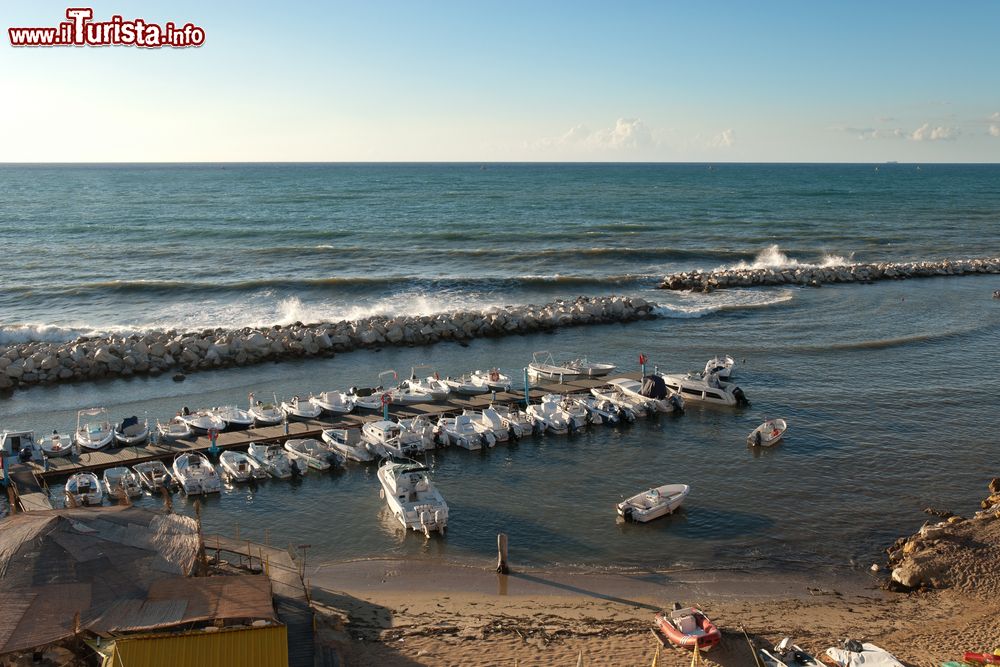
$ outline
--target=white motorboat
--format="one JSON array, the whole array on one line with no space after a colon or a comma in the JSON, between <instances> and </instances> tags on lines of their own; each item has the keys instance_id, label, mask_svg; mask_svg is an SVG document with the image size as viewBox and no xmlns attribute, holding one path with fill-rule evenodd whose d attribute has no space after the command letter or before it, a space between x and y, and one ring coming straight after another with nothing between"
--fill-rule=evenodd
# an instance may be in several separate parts
<instances>
[{"instance_id":1,"label":"white motorboat","mask_svg":"<svg viewBox=\"0 0 1000 667\"><path fill-rule=\"evenodd\" d=\"M133 470L138 477L142 486L151 492L155 493L162 488L169 490L173 490L175 483L166 466L160 460L155 460L133 465Z\"/></svg>"},{"instance_id":2,"label":"white motorboat","mask_svg":"<svg viewBox=\"0 0 1000 667\"><path fill-rule=\"evenodd\" d=\"M68 439L64 439L55 429L50 437L46 438L40 438L38 444L41 449L48 458L54 458L68 456L72 451L72 446Z\"/></svg>"},{"instance_id":3,"label":"white motorboat","mask_svg":"<svg viewBox=\"0 0 1000 667\"><path fill-rule=\"evenodd\" d=\"M498 442L506 442L520 438L524 434L521 428L510 423L505 423L504 417L491 405L491 406L476 414L476 419L480 420L482 424L489 428Z\"/></svg>"},{"instance_id":4,"label":"white motorboat","mask_svg":"<svg viewBox=\"0 0 1000 667\"><path fill-rule=\"evenodd\" d=\"M430 392L425 391L420 387L408 381L403 381L396 387L391 390L392 402L408 405L433 402L435 400L433 396Z\"/></svg>"},{"instance_id":5,"label":"white motorboat","mask_svg":"<svg viewBox=\"0 0 1000 667\"><path fill-rule=\"evenodd\" d=\"M455 417L440 417L437 424L437 439L445 446L455 445L472 451L479 450L485 445L492 446L485 442L482 434L478 431L470 418L466 415L459 415Z\"/></svg>"},{"instance_id":6,"label":"white motorboat","mask_svg":"<svg viewBox=\"0 0 1000 667\"><path fill-rule=\"evenodd\" d=\"M240 430L249 428L254 423L255 419L248 411L233 405L216 407L213 412L225 422L225 428L231 430Z\"/></svg>"},{"instance_id":7,"label":"white motorboat","mask_svg":"<svg viewBox=\"0 0 1000 667\"><path fill-rule=\"evenodd\" d=\"M185 405L182 409L178 418L185 423L197 434L205 434L211 431L221 431L225 429L226 424L223 419L210 410L200 410L192 413Z\"/></svg>"},{"instance_id":8,"label":"white motorboat","mask_svg":"<svg viewBox=\"0 0 1000 667\"><path fill-rule=\"evenodd\" d=\"M331 466L331 451L317 440L310 438L304 439L288 439L283 445L290 458L300 464L304 463L309 467L319 470L329 470Z\"/></svg>"},{"instance_id":9,"label":"white motorboat","mask_svg":"<svg viewBox=\"0 0 1000 667\"><path fill-rule=\"evenodd\" d=\"M96 474L88 472L81 472L73 475L67 480L65 488L66 504L71 507L76 506L98 506L102 504L104 493L101 483Z\"/></svg>"},{"instance_id":10,"label":"white motorboat","mask_svg":"<svg viewBox=\"0 0 1000 667\"><path fill-rule=\"evenodd\" d=\"M310 397L310 402L319 407L322 411L334 414L347 414L353 411L355 407L355 403L345 392L333 391L327 391L315 396Z\"/></svg>"},{"instance_id":11,"label":"white motorboat","mask_svg":"<svg viewBox=\"0 0 1000 667\"><path fill-rule=\"evenodd\" d=\"M670 390L681 395L686 400L699 401L704 403L728 406L749 407L750 403L741 388L735 384L721 381L716 374L692 373L685 374L660 374Z\"/></svg>"},{"instance_id":12,"label":"white motorboat","mask_svg":"<svg viewBox=\"0 0 1000 667\"><path fill-rule=\"evenodd\" d=\"M108 418L107 410L102 407L79 410L77 428L74 434L75 441L82 448L94 451L107 447L114 439L114 430Z\"/></svg>"},{"instance_id":13,"label":"white motorboat","mask_svg":"<svg viewBox=\"0 0 1000 667\"><path fill-rule=\"evenodd\" d=\"M207 494L221 492L222 482L213 465L203 455L196 453L185 453L176 457L173 463L173 470L174 478L187 495Z\"/></svg>"},{"instance_id":14,"label":"white motorboat","mask_svg":"<svg viewBox=\"0 0 1000 667\"><path fill-rule=\"evenodd\" d=\"M787 422L783 419L778 418L776 419L768 419L752 431L747 438L747 447L770 447L779 443L782 439L787 429Z\"/></svg>"},{"instance_id":15,"label":"white motorboat","mask_svg":"<svg viewBox=\"0 0 1000 667\"><path fill-rule=\"evenodd\" d=\"M0 459L5 463L10 459L18 459L24 457L41 461L43 452L36 439L35 432L31 430L27 431L6 431L0 434Z\"/></svg>"},{"instance_id":16,"label":"white motorboat","mask_svg":"<svg viewBox=\"0 0 1000 667\"><path fill-rule=\"evenodd\" d=\"M621 412L622 420L630 423L635 421L637 417L645 417L651 412L655 412L655 408L647 401L625 393L619 387L613 386L606 388L592 388L591 393L594 397L617 407Z\"/></svg>"},{"instance_id":17,"label":"white motorboat","mask_svg":"<svg viewBox=\"0 0 1000 667\"><path fill-rule=\"evenodd\" d=\"M523 411L516 407L512 407L503 405L492 405L484 411L484 415L491 419L498 418L502 427L507 430L511 438L516 439L532 434L535 428L533 420Z\"/></svg>"},{"instance_id":18,"label":"white motorboat","mask_svg":"<svg viewBox=\"0 0 1000 667\"><path fill-rule=\"evenodd\" d=\"M142 493L141 483L138 475L127 467L122 466L106 469L103 473L103 483L109 497L121 500L127 497L132 498L139 497Z\"/></svg>"},{"instance_id":19,"label":"white motorboat","mask_svg":"<svg viewBox=\"0 0 1000 667\"><path fill-rule=\"evenodd\" d=\"M358 409L383 411L383 406L392 402L392 390L385 387L394 384L398 381L397 373L393 370L385 370L378 374L378 383L375 387L365 388L351 387L348 393L349 397L354 401ZM391 377L392 383L387 379Z\"/></svg>"},{"instance_id":20,"label":"white motorboat","mask_svg":"<svg viewBox=\"0 0 1000 667\"><path fill-rule=\"evenodd\" d=\"M568 430L572 432L585 428L591 421L591 417L589 412L584 406L573 400L568 399L566 396L555 394L543 395L543 402L556 402L566 415Z\"/></svg>"},{"instance_id":21,"label":"white motorboat","mask_svg":"<svg viewBox=\"0 0 1000 667\"><path fill-rule=\"evenodd\" d=\"M498 423L494 423L491 419L485 418L483 412L470 409L463 409L462 415L469 417L475 429L482 436L484 444L490 447L494 446L499 442L506 442L510 436L505 429L500 428Z\"/></svg>"},{"instance_id":22,"label":"white motorboat","mask_svg":"<svg viewBox=\"0 0 1000 667\"><path fill-rule=\"evenodd\" d=\"M588 377L605 377L616 369L616 365L611 363L591 362L585 357L581 357L567 362L563 365L567 368L577 371L581 376Z\"/></svg>"},{"instance_id":23,"label":"white motorboat","mask_svg":"<svg viewBox=\"0 0 1000 667\"><path fill-rule=\"evenodd\" d=\"M684 484L666 484L637 494L621 502L616 505L618 514L628 521L647 522L673 512L679 508L689 493L690 487Z\"/></svg>"},{"instance_id":24,"label":"white motorboat","mask_svg":"<svg viewBox=\"0 0 1000 667\"><path fill-rule=\"evenodd\" d=\"M281 424L284 420L284 413L277 404L277 401L264 403L266 402L255 400L253 394L250 394L251 400L247 411L256 426L271 426Z\"/></svg>"},{"instance_id":25,"label":"white motorboat","mask_svg":"<svg viewBox=\"0 0 1000 667\"><path fill-rule=\"evenodd\" d=\"M423 532L428 537L432 531L437 531L444 535L446 529L448 516L448 507L440 493L432 483L429 477L429 469L421 464L409 462L401 463L388 461L379 468L377 475L382 487L381 493L394 517L404 528Z\"/></svg>"},{"instance_id":26,"label":"white motorboat","mask_svg":"<svg viewBox=\"0 0 1000 667\"><path fill-rule=\"evenodd\" d=\"M424 372L433 371L432 366L422 365L418 365L411 368L411 375L408 381L411 386L420 391L429 394L435 402L448 398L450 393L450 389L446 383L442 380L436 372L431 372L426 376L421 379L420 377Z\"/></svg>"},{"instance_id":27,"label":"white motorboat","mask_svg":"<svg viewBox=\"0 0 1000 667\"><path fill-rule=\"evenodd\" d=\"M791 639L786 637L771 650L759 648L759 655L764 667L825 667L822 663L797 645L791 643Z\"/></svg>"},{"instance_id":28,"label":"white motorboat","mask_svg":"<svg viewBox=\"0 0 1000 667\"><path fill-rule=\"evenodd\" d=\"M720 380L726 381L730 378L735 366L735 360L730 355L719 355L709 360L705 366L704 372L706 376L714 373L718 376Z\"/></svg>"},{"instance_id":29,"label":"white motorboat","mask_svg":"<svg viewBox=\"0 0 1000 667\"><path fill-rule=\"evenodd\" d=\"M569 421L568 416L565 411L561 408L559 401L547 401L543 400L541 403L528 406L526 411L528 415L537 425L539 431L562 435L569 431Z\"/></svg>"},{"instance_id":30,"label":"white motorboat","mask_svg":"<svg viewBox=\"0 0 1000 667\"><path fill-rule=\"evenodd\" d=\"M279 445L268 445L261 443L251 443L248 447L247 455L261 465L268 474L279 479L287 479L297 474L302 475L306 474L308 467L307 463L291 459L286 451Z\"/></svg>"},{"instance_id":31,"label":"white motorboat","mask_svg":"<svg viewBox=\"0 0 1000 667\"><path fill-rule=\"evenodd\" d=\"M123 420L120 424L115 427L114 433L114 437L119 446L136 446L147 441L149 437L149 431L148 420L144 420L140 422L137 416L132 416Z\"/></svg>"},{"instance_id":32,"label":"white motorboat","mask_svg":"<svg viewBox=\"0 0 1000 667\"><path fill-rule=\"evenodd\" d=\"M436 446L436 431L434 423L427 417L423 415L419 415L411 418L397 420L403 432L407 432L415 434L420 437L424 450L433 450Z\"/></svg>"},{"instance_id":33,"label":"white motorboat","mask_svg":"<svg viewBox=\"0 0 1000 667\"><path fill-rule=\"evenodd\" d=\"M398 423L384 419L365 423L362 428L362 437L367 444L369 449L374 455L384 458L403 458L416 455L424 451L424 447L421 436L407 431L403 431Z\"/></svg>"},{"instance_id":34,"label":"white motorboat","mask_svg":"<svg viewBox=\"0 0 1000 667\"><path fill-rule=\"evenodd\" d=\"M373 456L366 446L365 441L361 438L360 429L327 429L322 432L322 440L347 459L362 462L367 462L373 460Z\"/></svg>"},{"instance_id":35,"label":"white motorboat","mask_svg":"<svg viewBox=\"0 0 1000 667\"><path fill-rule=\"evenodd\" d=\"M220 456L220 465L224 476L229 483L244 483L268 478L268 473L258 462L249 457L246 453L233 450L226 450Z\"/></svg>"},{"instance_id":36,"label":"white motorboat","mask_svg":"<svg viewBox=\"0 0 1000 667\"><path fill-rule=\"evenodd\" d=\"M838 667L904 667L902 663L887 651L873 644L865 642L863 643L856 640L846 640L841 648L832 647L827 649L823 662Z\"/></svg>"},{"instance_id":37,"label":"white motorboat","mask_svg":"<svg viewBox=\"0 0 1000 667\"><path fill-rule=\"evenodd\" d=\"M479 395L491 392L491 389L485 381L467 374L457 378L448 377L444 381L451 393L460 395L469 396Z\"/></svg>"},{"instance_id":38,"label":"white motorboat","mask_svg":"<svg viewBox=\"0 0 1000 667\"><path fill-rule=\"evenodd\" d=\"M281 402L280 409L288 420L296 420L303 421L316 419L320 417L323 409L307 400L303 400L297 395L290 400Z\"/></svg>"},{"instance_id":39,"label":"white motorboat","mask_svg":"<svg viewBox=\"0 0 1000 667\"><path fill-rule=\"evenodd\" d=\"M534 352L532 362L527 366L529 380L536 384L543 381L552 381L563 382L575 380L581 378L581 373L577 370L555 362L551 353L547 351Z\"/></svg>"},{"instance_id":40,"label":"white motorboat","mask_svg":"<svg viewBox=\"0 0 1000 667\"><path fill-rule=\"evenodd\" d=\"M651 375L644 378L642 382L625 378L614 379L609 381L609 385L615 387L622 393L645 403L647 407L653 411L664 413L684 413L684 399L676 391L671 389L668 381L657 375Z\"/></svg>"},{"instance_id":41,"label":"white motorboat","mask_svg":"<svg viewBox=\"0 0 1000 667\"><path fill-rule=\"evenodd\" d=\"M492 391L510 391L512 384L511 378L507 375L502 373L499 368L492 368L488 371L476 370L470 376L474 381L485 385Z\"/></svg>"},{"instance_id":42,"label":"white motorboat","mask_svg":"<svg viewBox=\"0 0 1000 667\"><path fill-rule=\"evenodd\" d=\"M621 416L622 410L606 399L598 398L590 394L573 394L565 396L565 400L573 403L577 405L586 412L589 422L593 424L615 424L621 421Z\"/></svg>"},{"instance_id":43,"label":"white motorboat","mask_svg":"<svg viewBox=\"0 0 1000 667\"><path fill-rule=\"evenodd\" d=\"M164 442L172 442L193 437L194 432L190 425L188 424L179 417L175 417L166 423L158 422L156 427L159 441Z\"/></svg>"}]
</instances>

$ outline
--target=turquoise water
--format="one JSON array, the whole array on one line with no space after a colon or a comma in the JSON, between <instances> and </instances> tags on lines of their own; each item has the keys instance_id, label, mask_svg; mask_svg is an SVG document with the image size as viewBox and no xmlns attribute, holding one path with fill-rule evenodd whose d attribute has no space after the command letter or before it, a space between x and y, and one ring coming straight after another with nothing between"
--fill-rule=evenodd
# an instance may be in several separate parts
<instances>
[{"instance_id":1,"label":"turquoise water","mask_svg":"<svg viewBox=\"0 0 1000 667\"><path fill-rule=\"evenodd\" d=\"M671 271L728 265L919 259L996 255L1000 246L1000 168L990 166L836 165L459 165L201 165L197 166L0 167L0 234L7 252L0 257L0 334L5 341L68 338L79 332L256 325L344 318L378 312L424 312L608 293L636 294L664 304L657 320L420 348L357 352L326 359L195 374L179 385L164 377L31 389L0 399L0 428L72 429L78 408L105 404L114 416L168 417L180 407L243 402L248 392L281 396L371 383L382 369L430 363L446 374L495 365L515 373L540 349L613 361L633 371L640 351L665 370L695 369L720 350L741 359L737 377L754 405L743 411L692 407L681 418L661 418L621 428L597 428L570 438L540 437L480 454L450 450L430 455L438 484L453 510L446 539L404 538L384 515L373 470L359 466L296 483L274 482L229 491L205 503L205 528L262 540L313 544L310 559L331 560L382 555L489 560L498 530L507 531L517 561L595 567L866 568L896 536L920 526L926 505L971 513L996 469L1000 411L989 368L1000 340L1000 303L990 298L1000 279L984 276L800 289L737 290L712 294L670 294L654 289L658 278ZM693 491L682 513L646 526L617 525L612 505L622 496L665 482L689 482ZM772 415L789 419L787 443L756 455L744 447L746 432Z\"/></svg>"}]
</instances>

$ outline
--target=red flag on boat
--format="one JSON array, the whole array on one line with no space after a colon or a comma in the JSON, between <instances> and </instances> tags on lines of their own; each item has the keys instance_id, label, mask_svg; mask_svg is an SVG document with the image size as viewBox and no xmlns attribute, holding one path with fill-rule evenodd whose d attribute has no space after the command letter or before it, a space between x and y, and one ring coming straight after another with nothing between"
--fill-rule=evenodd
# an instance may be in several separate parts
<instances>
[{"instance_id":1,"label":"red flag on boat","mask_svg":"<svg viewBox=\"0 0 1000 667\"><path fill-rule=\"evenodd\" d=\"M641 364L645 364L647 360L648 359L646 355L640 352L639 357L639 363Z\"/></svg>"}]
</instances>

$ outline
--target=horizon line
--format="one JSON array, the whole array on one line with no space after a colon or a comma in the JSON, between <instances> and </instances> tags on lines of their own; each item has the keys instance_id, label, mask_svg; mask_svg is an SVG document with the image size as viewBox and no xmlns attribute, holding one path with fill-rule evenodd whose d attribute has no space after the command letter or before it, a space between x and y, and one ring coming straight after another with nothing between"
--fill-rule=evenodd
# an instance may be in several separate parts
<instances>
[{"instance_id":1,"label":"horizon line","mask_svg":"<svg viewBox=\"0 0 1000 667\"><path fill-rule=\"evenodd\" d=\"M0 166L62 166L173 165L708 165L834 165L950 165L983 166L1000 165L1000 161L991 162L955 161L942 162L934 161L897 161L893 160L873 161L664 161L534 161L521 160L499 161L457 160L336 160L332 161L318 160L257 160L239 161L217 160L193 160L189 161L0 161Z\"/></svg>"}]
</instances>

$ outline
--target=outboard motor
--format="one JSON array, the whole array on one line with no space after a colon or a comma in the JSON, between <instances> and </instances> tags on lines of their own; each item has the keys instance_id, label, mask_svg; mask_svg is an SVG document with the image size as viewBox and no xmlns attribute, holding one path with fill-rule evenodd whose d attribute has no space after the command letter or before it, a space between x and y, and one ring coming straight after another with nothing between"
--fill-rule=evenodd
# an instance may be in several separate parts
<instances>
[{"instance_id":1,"label":"outboard motor","mask_svg":"<svg viewBox=\"0 0 1000 667\"><path fill-rule=\"evenodd\" d=\"M735 387L733 391L733 395L736 401L736 405L739 407L750 407L750 403L741 388Z\"/></svg>"},{"instance_id":2,"label":"outboard motor","mask_svg":"<svg viewBox=\"0 0 1000 667\"><path fill-rule=\"evenodd\" d=\"M623 511L623 517L625 521L633 521L633 507L626 507Z\"/></svg>"},{"instance_id":3,"label":"outboard motor","mask_svg":"<svg viewBox=\"0 0 1000 667\"><path fill-rule=\"evenodd\" d=\"M520 439L520 434L518 430L514 428L513 424L509 422L508 429L508 439L512 441L516 441Z\"/></svg>"},{"instance_id":4,"label":"outboard motor","mask_svg":"<svg viewBox=\"0 0 1000 667\"><path fill-rule=\"evenodd\" d=\"M668 400L669 404L674 408L675 412L682 414L684 414L684 408L681 400L677 394L672 394Z\"/></svg>"}]
</instances>

